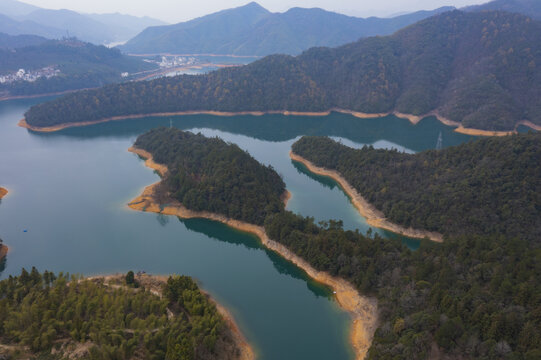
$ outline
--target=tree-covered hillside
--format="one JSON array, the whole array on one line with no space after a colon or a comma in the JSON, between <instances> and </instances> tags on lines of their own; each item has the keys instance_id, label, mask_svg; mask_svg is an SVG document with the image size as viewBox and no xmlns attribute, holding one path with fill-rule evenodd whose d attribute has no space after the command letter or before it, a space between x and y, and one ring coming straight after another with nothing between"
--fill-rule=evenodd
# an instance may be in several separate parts
<instances>
[{"instance_id":1,"label":"tree-covered hillside","mask_svg":"<svg viewBox=\"0 0 541 360\"><path fill-rule=\"evenodd\" d=\"M332 220L316 225L313 218L304 218L275 205L279 190L273 195L261 200L258 207L268 209L263 213L265 229L270 238L283 244L317 269L348 280L363 294L377 296L380 322L368 355L368 359L379 360L452 358L457 359L538 359L541 355L541 322L538 315L541 308L541 254L539 241L531 241L530 236L540 229L528 223L525 229L502 229L497 218L483 219L494 225L493 231L485 231L486 223L469 225L474 231L458 236L450 234L442 244L422 241L419 249L412 252L398 241L362 234L357 231L344 231L341 222ZM531 177L539 187L538 163L529 164L539 151L539 135L521 135L506 138L494 146L490 139L449 149L438 163L431 159L432 153L422 153L431 161L426 166L437 164L439 176L445 176L475 151L474 158L464 166L474 171L467 177L447 176L448 188L461 187L464 181L471 183L475 179L484 184L484 191L492 194L503 190L501 206L516 210L516 201L539 213L538 197L526 201L521 197ZM228 149L234 153L243 153L232 145L226 146L218 139L208 139L171 129L158 129L145 135L154 145L148 149L160 164L185 164L194 178L205 179L206 169L227 169L228 174L223 181L243 189L255 187L254 178L245 175L245 168L254 173L273 171L251 159L248 166L236 157L227 155L203 156L215 149ZM183 190L196 198L207 199L210 193L215 200L230 199L238 193L236 187L224 186L215 194L195 181L185 181ZM385 182L386 162L377 170L378 163L374 162L373 181ZM499 181L491 181L496 167L504 167L505 187ZM516 173L511 159L525 168L526 177ZM201 210L216 211L211 202L201 201ZM349 156L345 153L331 152L334 162ZM267 194L271 190L269 182L259 181L259 192L268 187ZM381 152L381 158L395 158L396 152ZM168 204L168 198L155 198L161 205ZM241 205L251 200L243 195L238 199ZM357 168L356 158L349 164ZM195 145L192 149L183 143ZM495 151L497 147L509 149ZM478 164L476 158L484 159Z\"/></svg>"},{"instance_id":2,"label":"tree-covered hillside","mask_svg":"<svg viewBox=\"0 0 541 360\"><path fill-rule=\"evenodd\" d=\"M14 49L28 46L32 46L39 45L47 41L46 38L34 35L9 35L4 33L0 33L0 49Z\"/></svg>"},{"instance_id":3,"label":"tree-covered hillside","mask_svg":"<svg viewBox=\"0 0 541 360\"><path fill-rule=\"evenodd\" d=\"M468 13L453 11L429 18L387 37L372 37L334 49L314 48L297 57L274 55L242 67L226 69L199 76L182 76L155 80L150 82L123 84L71 95L31 108L26 115L27 122L36 127L95 120L111 116L184 110L261 111L268 110L317 111L339 108L371 113L396 111L420 115L436 110L446 117L461 123L466 127L494 130L513 130L519 120L526 119L541 125L541 41L541 24L522 15L499 12Z\"/></svg>"},{"instance_id":4,"label":"tree-covered hillside","mask_svg":"<svg viewBox=\"0 0 541 360\"><path fill-rule=\"evenodd\" d=\"M39 73L44 68L52 68L61 72L50 78L43 76L34 81L17 80L0 84L0 93L4 92L4 95L29 95L64 91L85 88L102 86L109 83L122 81L121 73L125 72L130 73L151 69L153 66L138 59L123 55L117 50L82 42L75 39L56 40L42 41L36 44L17 48L0 49L0 76L6 76L14 73L23 68L28 73ZM5 36L6 42L12 43L20 37Z\"/></svg>"},{"instance_id":5,"label":"tree-covered hillside","mask_svg":"<svg viewBox=\"0 0 541 360\"><path fill-rule=\"evenodd\" d=\"M478 11L497 10L520 13L528 16L532 18L537 20L541 20L541 3L537 0L494 0L484 4L471 6L464 8L464 10L471 11Z\"/></svg>"},{"instance_id":6,"label":"tree-covered hillside","mask_svg":"<svg viewBox=\"0 0 541 360\"><path fill-rule=\"evenodd\" d=\"M392 221L405 226L440 232L452 236L475 234L489 235L498 234L537 242L541 245L541 145L541 134L536 133L497 138L488 138L440 150L432 150L414 154L401 153L397 151L380 150L365 146L361 149L353 149L324 137L303 137L292 146L293 152L319 166L338 171L364 197Z\"/></svg>"},{"instance_id":7,"label":"tree-covered hillside","mask_svg":"<svg viewBox=\"0 0 541 360\"><path fill-rule=\"evenodd\" d=\"M11 359L57 359L62 358L111 359L236 359L235 345L223 319L212 302L199 289L196 283L189 277L175 276L169 278L163 289L154 290L164 294L162 299L136 282L124 283L113 283L102 278L91 280L54 274L46 271L41 275L34 267L30 273L23 269L20 276L0 280L0 353Z\"/></svg>"},{"instance_id":8,"label":"tree-covered hillside","mask_svg":"<svg viewBox=\"0 0 541 360\"><path fill-rule=\"evenodd\" d=\"M282 197L285 191L285 184L279 175L270 167L264 167L247 153L234 144L229 144L218 138L207 138L200 134L194 134L175 129L158 128L138 137L135 146L151 153L155 162L166 165L169 170L165 180L166 191L188 208L199 211L209 211L225 215L229 217L261 225L267 215L283 209Z\"/></svg>"}]
</instances>

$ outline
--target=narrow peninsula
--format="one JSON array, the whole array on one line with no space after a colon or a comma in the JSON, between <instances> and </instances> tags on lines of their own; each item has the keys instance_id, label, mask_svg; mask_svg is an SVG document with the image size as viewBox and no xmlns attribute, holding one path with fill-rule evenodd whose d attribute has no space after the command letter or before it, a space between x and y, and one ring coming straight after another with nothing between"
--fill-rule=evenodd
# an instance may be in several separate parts
<instances>
[{"instance_id":1,"label":"narrow peninsula","mask_svg":"<svg viewBox=\"0 0 541 360\"><path fill-rule=\"evenodd\" d=\"M400 225L391 222L386 218L382 212L377 209L371 204L352 186L337 171L319 167L314 164L310 161L291 151L290 158L305 165L308 170L316 174L329 177L336 181L348 196L361 215L365 218L368 224L375 227L384 229L409 237L422 239L427 238L436 242L443 242L443 235L439 233L410 228L406 228Z\"/></svg>"},{"instance_id":2,"label":"narrow peninsula","mask_svg":"<svg viewBox=\"0 0 541 360\"><path fill-rule=\"evenodd\" d=\"M352 316L352 326L350 337L357 359L364 359L369 349L378 319L377 303L373 298L361 296L354 286L346 281L314 267L308 262L280 243L271 239L266 232L267 225L277 226L272 219L273 215L285 212L285 204L290 195L285 188L283 181L273 169L262 165L235 145L228 144L219 139L211 139L179 130L162 128L153 130L139 137L131 151L146 159L145 164L160 173L163 178L161 182L148 186L141 195L129 203L129 207L135 210L153 212L185 218L205 218L221 222L239 230L255 234L261 241L264 246L276 252L302 269L312 278L332 288L341 307ZM208 192L219 184L222 192L220 194Z\"/></svg>"},{"instance_id":3,"label":"narrow peninsula","mask_svg":"<svg viewBox=\"0 0 541 360\"><path fill-rule=\"evenodd\" d=\"M0 282L0 352L12 358L62 358L79 359L88 358L173 359L202 360L210 359L223 360L254 360L254 354L241 335L231 317L206 294L202 292L193 280L186 276L152 276L130 272L125 275L101 276L86 278L48 272L40 273L34 267L30 273L23 269L20 275Z\"/></svg>"},{"instance_id":4,"label":"narrow peninsula","mask_svg":"<svg viewBox=\"0 0 541 360\"><path fill-rule=\"evenodd\" d=\"M350 196L354 204L372 225L382 227L414 237L428 237L439 242L444 238L440 234L456 236L471 234L488 234L494 231L507 235L514 232L528 239L541 239L541 210L532 208L532 204L539 203L541 170L536 159L541 158L541 134L537 133L498 138L488 138L441 150L432 150L414 154L401 153L396 150L381 150L368 146L358 149L351 148L325 137L303 137L292 145L292 158L305 164L311 171L334 178ZM424 230L414 232L411 228Z\"/></svg>"}]
</instances>

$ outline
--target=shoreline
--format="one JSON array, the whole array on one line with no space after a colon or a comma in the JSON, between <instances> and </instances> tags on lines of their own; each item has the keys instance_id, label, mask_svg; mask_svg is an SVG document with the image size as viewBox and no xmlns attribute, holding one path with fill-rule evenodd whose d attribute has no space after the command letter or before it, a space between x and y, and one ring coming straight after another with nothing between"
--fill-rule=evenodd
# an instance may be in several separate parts
<instances>
[{"instance_id":1,"label":"shoreline","mask_svg":"<svg viewBox=\"0 0 541 360\"><path fill-rule=\"evenodd\" d=\"M143 193L128 203L128 207L134 210L176 216L187 219L192 218L204 218L220 222L240 231L246 232L256 235L267 249L274 251L306 272L308 276L317 281L332 288L335 293L335 297L341 308L350 314L352 321L350 336L350 342L355 351L355 359L360 360L364 359L371 345L378 321L377 300L373 298L363 297L358 292L351 284L343 279L334 277L327 273L315 269L302 258L293 253L283 245L270 239L262 227L226 217L222 215L203 211L195 211L187 209L181 204L177 202L163 206L154 200L155 187L162 181L145 187ZM163 174L167 173L167 168L154 162L150 153L132 146L129 151L146 158L145 165Z\"/></svg>"},{"instance_id":2,"label":"shoreline","mask_svg":"<svg viewBox=\"0 0 541 360\"><path fill-rule=\"evenodd\" d=\"M443 242L443 234L410 228L405 228L400 225L393 223L386 219L382 212L378 210L371 204L352 186L337 171L319 167L308 160L290 150L290 158L294 161L300 162L304 165L312 172L316 174L326 176L331 178L338 183L343 190L349 197L351 201L362 217L364 217L369 225L391 231L392 232L409 237L423 239L427 237L432 241L440 243Z\"/></svg>"},{"instance_id":3,"label":"shoreline","mask_svg":"<svg viewBox=\"0 0 541 360\"><path fill-rule=\"evenodd\" d=\"M0 249L0 260L3 260L7 255L9 251L9 247L3 244L2 245Z\"/></svg>"},{"instance_id":4,"label":"shoreline","mask_svg":"<svg viewBox=\"0 0 541 360\"><path fill-rule=\"evenodd\" d=\"M2 187L0 187L0 201L3 198L9 193L7 189Z\"/></svg>"},{"instance_id":5,"label":"shoreline","mask_svg":"<svg viewBox=\"0 0 541 360\"><path fill-rule=\"evenodd\" d=\"M334 112L351 115L358 118L365 119L374 118L374 119L393 115L399 118L408 120L412 125L416 125L423 119L427 117L434 116L438 121L447 126L455 127L454 132L475 136L505 136L517 133L516 127L513 131L495 131L470 128L464 128L460 123L441 116L436 110L423 115L404 114L396 111L384 113L367 113L335 108L326 111L314 112L291 111L283 110L259 111L247 111L233 112L206 110L201 110L170 112L163 112L143 114L122 115L109 117L96 120L72 123L67 123L50 126L33 126L27 123L25 117L18 122L18 126L37 132L54 132L73 127L82 127L114 121L145 118L146 117L162 117L192 115L208 115L228 117L242 115L262 116L268 114L277 114L287 116L327 116ZM523 120L516 124L529 127L537 131L541 131L541 125L536 125L529 121Z\"/></svg>"},{"instance_id":6,"label":"shoreline","mask_svg":"<svg viewBox=\"0 0 541 360\"><path fill-rule=\"evenodd\" d=\"M199 287L199 291L206 296L209 301L214 304L218 312L222 317L231 332L234 341L240 352L239 360L255 360L255 353L240 331L232 315L225 307L221 305L207 292ZM140 284L149 289L151 293L161 298L163 296L161 286L167 282L169 275L157 275L143 274L141 275L136 275L136 280L140 282ZM101 280L107 285L107 282L116 281L120 281L122 284L125 274L114 274L112 275L98 275L84 278L90 281ZM113 287L118 285L113 283Z\"/></svg>"}]
</instances>

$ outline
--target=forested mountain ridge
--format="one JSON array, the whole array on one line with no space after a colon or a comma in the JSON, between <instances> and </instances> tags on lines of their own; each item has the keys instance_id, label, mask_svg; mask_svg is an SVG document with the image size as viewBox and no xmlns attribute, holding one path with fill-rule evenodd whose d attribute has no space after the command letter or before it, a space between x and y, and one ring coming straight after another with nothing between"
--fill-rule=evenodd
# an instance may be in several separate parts
<instances>
[{"instance_id":1,"label":"forested mountain ridge","mask_svg":"<svg viewBox=\"0 0 541 360\"><path fill-rule=\"evenodd\" d=\"M337 171L365 198L385 215L391 221L405 226L435 231L454 237L471 234L488 235L503 235L508 238L516 237L541 244L541 166L538 161L541 157L541 133L536 133L497 138L487 138L440 150L432 150L414 154L401 153L397 151L380 150L365 146L361 149L354 149L324 137L303 137L292 146L292 151L318 166Z\"/></svg>"},{"instance_id":2,"label":"forested mountain ridge","mask_svg":"<svg viewBox=\"0 0 541 360\"><path fill-rule=\"evenodd\" d=\"M116 85L74 94L43 104L32 107L26 114L26 122L35 127L92 121L115 116L181 111L213 110L222 111L324 111L337 108L369 113L383 113L395 111L421 116L436 110L442 115L467 127L488 130L513 130L518 122L525 119L541 126L541 43L541 23L521 15L502 12L469 13L454 11L429 18L387 37L368 38L337 48L313 48L297 57L274 55L242 67L225 69L199 76L182 76L145 82Z\"/></svg>"},{"instance_id":3,"label":"forested mountain ridge","mask_svg":"<svg viewBox=\"0 0 541 360\"><path fill-rule=\"evenodd\" d=\"M303 218L279 206L265 213L264 229L270 238L282 244L317 269L348 280L363 294L377 296L380 322L368 354L367 359L430 359L447 357L465 359L537 359L541 354L541 324L537 314L541 305L541 262L538 242L525 240L517 236L466 234L462 236L449 236L442 245L423 240L418 251L411 251L398 241L362 234L357 231L344 231L341 222L331 220L316 225L313 218ZM206 157L211 164L197 161L202 157L197 153L207 153L215 145L212 140L198 143L198 152L190 151L184 152L181 143L194 141L175 129L151 130L153 147L160 148L160 163L173 163L180 159L194 165L193 172L216 165L231 169L241 189L254 179L239 176L243 163L227 157ZM530 159L533 135L520 135L505 138L511 151L517 150L517 160L521 163ZM195 197L205 195L195 182L186 182L186 190L192 191ZM490 156L491 147L479 140L477 149L481 157ZM234 187L223 187L224 193L214 195L228 198ZM504 161L499 157L509 153L501 152L493 155L496 161ZM157 204L168 205L167 199L156 199ZM495 187L495 183L487 182L488 191ZM175 137L175 146L161 145L172 143L171 137ZM449 159L455 158L455 152L448 152ZM263 165L252 164L267 170Z\"/></svg>"},{"instance_id":4,"label":"forested mountain ridge","mask_svg":"<svg viewBox=\"0 0 541 360\"><path fill-rule=\"evenodd\" d=\"M175 129L159 128L150 131L138 137L134 146L151 153L155 162L166 165L169 171L164 182L167 192L189 209L197 211L209 211L247 222L262 225L267 215L284 208L281 198L285 191L285 184L279 175L270 167L261 166L254 158L234 144L229 144L218 138L207 138L200 134L194 134Z\"/></svg>"},{"instance_id":5,"label":"forested mountain ridge","mask_svg":"<svg viewBox=\"0 0 541 360\"><path fill-rule=\"evenodd\" d=\"M213 359L236 360L239 352L232 333L212 302L189 276L171 276L167 280L145 276L137 277L131 272L125 276L110 276L88 279L61 273L57 275L46 270L42 275L34 267L30 273L24 269L19 276L12 276L0 282L0 342L2 346L2 355L10 359L57 359L61 358L94 359L175 359L198 360Z\"/></svg>"},{"instance_id":6,"label":"forested mountain ridge","mask_svg":"<svg viewBox=\"0 0 541 360\"><path fill-rule=\"evenodd\" d=\"M106 84L123 80L121 73L132 73L154 68L151 64L146 63L139 59L126 56L122 54L117 50L82 42L76 39L50 40L38 38L37 44L16 48L0 49L0 76L7 77L14 74L20 69L24 69L26 73L35 73L37 77L40 73L44 75L31 81L14 77L11 81L0 83L0 93L5 96L30 95L102 86ZM20 38L6 35L6 43L12 43ZM36 41L31 36L30 41ZM48 67L48 71L41 70Z\"/></svg>"},{"instance_id":7,"label":"forested mountain ridge","mask_svg":"<svg viewBox=\"0 0 541 360\"><path fill-rule=\"evenodd\" d=\"M391 18L358 18L314 8L309 9L294 7L283 13L272 13L254 2L243 6L218 12L185 22L172 25L149 27L119 48L124 52L141 54L158 53L191 54L227 54L255 56L263 56L277 53L282 54L296 55L313 46L338 46L357 40L362 37L391 34L398 29L430 16L452 9L452 7L445 7L430 11L420 11Z\"/></svg>"},{"instance_id":8,"label":"forested mountain ridge","mask_svg":"<svg viewBox=\"0 0 541 360\"><path fill-rule=\"evenodd\" d=\"M541 20L541 3L537 0L494 0L484 4L469 6L463 9L467 11L477 11L498 10L519 13L526 15L532 18L537 20Z\"/></svg>"},{"instance_id":9,"label":"forested mountain ridge","mask_svg":"<svg viewBox=\"0 0 541 360\"><path fill-rule=\"evenodd\" d=\"M0 32L0 49L11 49L20 48L24 47L29 46L39 45L47 41L47 39L39 36L33 35L10 35Z\"/></svg>"}]
</instances>

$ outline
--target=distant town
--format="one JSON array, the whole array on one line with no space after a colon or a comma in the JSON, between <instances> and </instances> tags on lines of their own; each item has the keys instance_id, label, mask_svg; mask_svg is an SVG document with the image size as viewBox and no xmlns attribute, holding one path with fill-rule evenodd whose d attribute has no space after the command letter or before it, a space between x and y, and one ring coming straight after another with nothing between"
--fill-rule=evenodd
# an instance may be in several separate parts
<instances>
[{"instance_id":1,"label":"distant town","mask_svg":"<svg viewBox=\"0 0 541 360\"><path fill-rule=\"evenodd\" d=\"M33 82L40 78L44 77L48 79L59 75L60 71L53 66L49 66L36 70L30 70L20 69L16 72L10 74L4 75L0 75L0 84L8 84L19 81Z\"/></svg>"}]
</instances>

